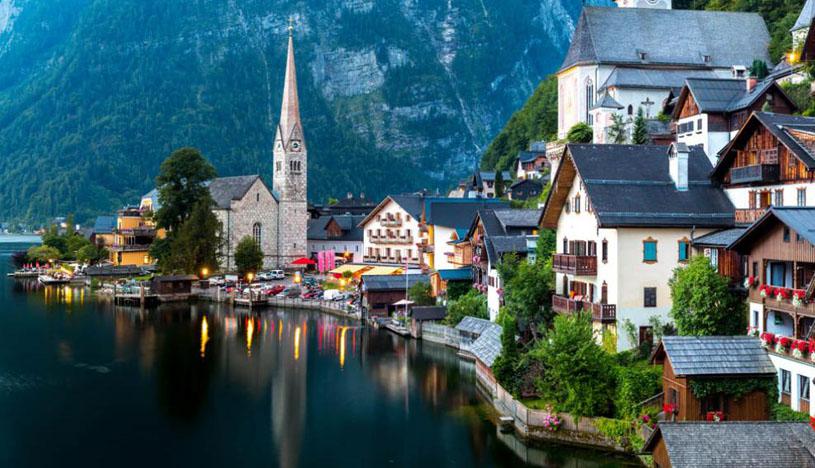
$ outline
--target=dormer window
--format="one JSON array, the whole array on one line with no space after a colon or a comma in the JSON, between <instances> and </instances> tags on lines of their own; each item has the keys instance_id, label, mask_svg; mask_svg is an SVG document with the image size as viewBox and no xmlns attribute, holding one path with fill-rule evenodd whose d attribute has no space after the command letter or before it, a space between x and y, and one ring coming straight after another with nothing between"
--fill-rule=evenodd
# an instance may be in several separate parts
<instances>
[{"instance_id":1,"label":"dormer window","mask_svg":"<svg viewBox=\"0 0 815 468\"><path fill-rule=\"evenodd\" d=\"M641 50L637 50L637 55L640 61L646 61L647 59L647 54L645 51Z\"/></svg>"},{"instance_id":2,"label":"dormer window","mask_svg":"<svg viewBox=\"0 0 815 468\"><path fill-rule=\"evenodd\" d=\"M712 60L711 55L706 54L702 56L704 64L708 64L711 63Z\"/></svg>"}]
</instances>

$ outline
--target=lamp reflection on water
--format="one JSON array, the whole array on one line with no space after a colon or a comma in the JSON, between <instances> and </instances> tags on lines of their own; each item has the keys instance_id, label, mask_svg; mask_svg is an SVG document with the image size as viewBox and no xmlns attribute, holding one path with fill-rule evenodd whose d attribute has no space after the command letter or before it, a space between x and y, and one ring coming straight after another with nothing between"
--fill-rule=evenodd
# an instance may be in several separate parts
<instances>
[{"instance_id":1,"label":"lamp reflection on water","mask_svg":"<svg viewBox=\"0 0 815 468\"><path fill-rule=\"evenodd\" d=\"M348 327L342 327L339 348L340 349L339 354L339 358L340 368L344 367L346 348L346 339L345 341L347 330L348 332Z\"/></svg>"},{"instance_id":2,"label":"lamp reflection on water","mask_svg":"<svg viewBox=\"0 0 815 468\"><path fill-rule=\"evenodd\" d=\"M294 356L295 360L299 360L299 356L300 340L301 330L300 326L297 326L295 330L294 343Z\"/></svg>"},{"instance_id":3,"label":"lamp reflection on water","mask_svg":"<svg viewBox=\"0 0 815 468\"><path fill-rule=\"evenodd\" d=\"M247 354L251 357L251 352L253 336L254 332L254 318L247 318L246 337L246 344Z\"/></svg>"},{"instance_id":4,"label":"lamp reflection on water","mask_svg":"<svg viewBox=\"0 0 815 468\"><path fill-rule=\"evenodd\" d=\"M204 316L201 325L200 351L200 355L202 358L205 357L206 345L209 340L208 329L208 325L206 316Z\"/></svg>"}]
</instances>

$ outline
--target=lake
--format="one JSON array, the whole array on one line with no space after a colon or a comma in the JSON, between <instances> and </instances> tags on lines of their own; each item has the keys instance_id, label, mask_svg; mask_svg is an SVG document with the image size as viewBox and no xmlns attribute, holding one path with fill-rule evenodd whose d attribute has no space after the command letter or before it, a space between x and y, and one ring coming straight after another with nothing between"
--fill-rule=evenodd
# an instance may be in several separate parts
<instances>
[{"instance_id":1,"label":"lake","mask_svg":"<svg viewBox=\"0 0 815 468\"><path fill-rule=\"evenodd\" d=\"M0 466L18 467L59 466L207 466L338 467L427 466L438 467L494 466L498 467L547 466L581 467L622 466L626 461L590 450L545 445L526 447L512 435L499 434L486 416L488 409L476 392L473 365L460 360L452 350L438 345L399 338L388 332L362 328L359 323L318 313L276 310L248 313L213 304L180 304L149 311L113 306L81 288L51 287L6 278L10 253L28 245L0 241L0 459Z\"/></svg>"}]
</instances>

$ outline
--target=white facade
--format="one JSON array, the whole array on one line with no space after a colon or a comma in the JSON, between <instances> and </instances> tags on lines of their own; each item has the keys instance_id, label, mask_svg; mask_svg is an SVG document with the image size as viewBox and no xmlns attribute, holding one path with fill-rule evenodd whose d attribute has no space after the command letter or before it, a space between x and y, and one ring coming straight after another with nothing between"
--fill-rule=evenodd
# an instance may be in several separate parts
<instances>
[{"instance_id":1,"label":"white facade","mask_svg":"<svg viewBox=\"0 0 815 468\"><path fill-rule=\"evenodd\" d=\"M777 198L776 192L780 190L782 202L776 206L815 206L815 183L794 183L792 184L780 184L761 186L737 187L730 187L726 188L726 192L736 209L747 209L751 206L749 199L752 193L766 191L772 192L771 200L775 206ZM761 206L757 202L756 207Z\"/></svg>"},{"instance_id":2,"label":"white facade","mask_svg":"<svg viewBox=\"0 0 815 468\"><path fill-rule=\"evenodd\" d=\"M336 256L341 256L347 259L348 263L364 263L363 255L364 249L364 245L363 241L320 240L308 240L308 247L309 257L314 257L317 253L322 251L333 250Z\"/></svg>"},{"instance_id":3,"label":"white facade","mask_svg":"<svg viewBox=\"0 0 815 468\"><path fill-rule=\"evenodd\" d=\"M677 120L677 127L676 141L680 143L684 143L689 146L696 146L701 145L705 151L712 165L715 166L718 161L718 152L727 145L737 132L717 131L709 131L708 122L708 114L704 113ZM679 129L685 129L686 131L680 133Z\"/></svg>"},{"instance_id":4,"label":"white facade","mask_svg":"<svg viewBox=\"0 0 815 468\"><path fill-rule=\"evenodd\" d=\"M564 289L564 277L568 278L570 286L574 281L594 285L594 303L600 302L604 282L607 293L606 303L616 305L617 350L622 351L638 345L630 342L624 331L623 324L628 320L638 329L650 326L651 317L656 317L663 323L669 322L669 313L672 304L668 282L673 275L673 270L682 264L679 259L679 243L689 241L693 235L698 236L711 231L696 229L695 234L688 228L599 228L595 214L589 210L588 195L583 189L580 177L576 176L568 197L572 204L568 213L563 207L558 220L556 252L563 253L564 241L592 241L596 244L597 270L596 276L584 276L556 273L555 291L558 295L568 296L570 291ZM657 258L654 262L644 261L643 254L645 240L656 242ZM653 306L645 307L645 288L656 288L656 300ZM580 194L581 209L575 213L573 201ZM596 329L601 331L598 323ZM604 259L604 249L607 253Z\"/></svg>"},{"instance_id":5,"label":"white facade","mask_svg":"<svg viewBox=\"0 0 815 468\"><path fill-rule=\"evenodd\" d=\"M783 385L782 372L787 371L790 379L789 392L791 409L801 411L799 379L808 379L810 388L810 401L815 390L815 362L797 359L770 351L769 356L778 372L778 386L779 402L783 391ZM752 328L783 336L794 336L792 319L788 314L778 313L776 318L776 312L769 311L766 322L764 322L764 304L750 301L749 306L749 324ZM815 417L815 405L810 404L809 415Z\"/></svg>"},{"instance_id":6,"label":"white facade","mask_svg":"<svg viewBox=\"0 0 815 468\"><path fill-rule=\"evenodd\" d=\"M449 261L450 257L448 254L452 255L454 251L454 247L448 243L458 238L455 229L442 226L433 226L428 230L428 234L432 233L433 237L433 252L425 253L424 263L432 268L437 270L446 269L456 269L461 266L453 264Z\"/></svg>"},{"instance_id":7,"label":"white facade","mask_svg":"<svg viewBox=\"0 0 815 468\"><path fill-rule=\"evenodd\" d=\"M371 264L407 264L418 266L420 261L420 255L416 243L420 241L419 221L392 199L388 198L386 203L378 208L363 224L363 262Z\"/></svg>"},{"instance_id":8,"label":"white facade","mask_svg":"<svg viewBox=\"0 0 815 468\"><path fill-rule=\"evenodd\" d=\"M502 287L500 277L497 269L495 269L490 263L488 274L487 297L487 302L490 321L495 322L498 316L501 304L501 297L498 292Z\"/></svg>"}]
</instances>

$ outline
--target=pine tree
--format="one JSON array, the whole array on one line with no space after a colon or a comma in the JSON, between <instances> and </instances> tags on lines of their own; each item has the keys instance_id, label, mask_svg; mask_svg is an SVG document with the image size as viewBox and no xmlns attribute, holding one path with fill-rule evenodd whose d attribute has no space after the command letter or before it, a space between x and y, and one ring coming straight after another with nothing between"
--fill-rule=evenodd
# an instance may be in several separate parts
<instances>
[{"instance_id":1,"label":"pine tree","mask_svg":"<svg viewBox=\"0 0 815 468\"><path fill-rule=\"evenodd\" d=\"M504 186L503 171L499 170L496 170L495 173L494 186L495 184L495 198L502 198L504 194Z\"/></svg>"},{"instance_id":2,"label":"pine tree","mask_svg":"<svg viewBox=\"0 0 815 468\"><path fill-rule=\"evenodd\" d=\"M625 123L622 115L618 114L612 114L612 123L609 129L608 135L609 143L622 144L626 142L626 134Z\"/></svg>"},{"instance_id":3,"label":"pine tree","mask_svg":"<svg viewBox=\"0 0 815 468\"><path fill-rule=\"evenodd\" d=\"M636 117L634 121L634 126L632 134L632 143L639 145L641 145L649 143L649 137L647 129L646 120L642 108L639 108Z\"/></svg>"}]
</instances>

